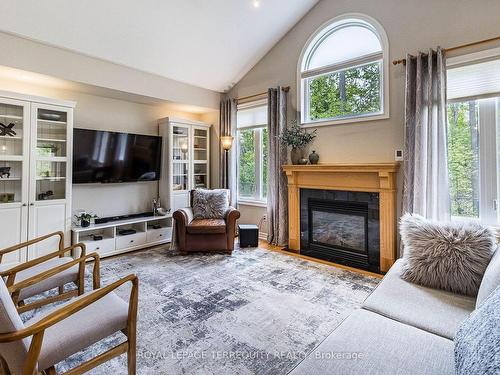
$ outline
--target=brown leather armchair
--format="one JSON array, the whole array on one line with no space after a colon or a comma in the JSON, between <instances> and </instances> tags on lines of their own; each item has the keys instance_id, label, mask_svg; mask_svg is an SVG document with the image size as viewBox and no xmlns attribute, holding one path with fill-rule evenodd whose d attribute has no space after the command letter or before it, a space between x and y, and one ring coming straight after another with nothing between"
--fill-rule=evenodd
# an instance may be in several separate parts
<instances>
[{"instance_id":1,"label":"brown leather armchair","mask_svg":"<svg viewBox=\"0 0 500 375\"><path fill-rule=\"evenodd\" d=\"M192 208L177 209L173 214L176 224L177 247L182 254L186 254L189 252L203 252L207 251L224 252L231 254L234 248L234 242L236 230L236 220L240 217L240 213L237 209L230 207L226 214L224 219L194 219Z\"/></svg>"}]
</instances>

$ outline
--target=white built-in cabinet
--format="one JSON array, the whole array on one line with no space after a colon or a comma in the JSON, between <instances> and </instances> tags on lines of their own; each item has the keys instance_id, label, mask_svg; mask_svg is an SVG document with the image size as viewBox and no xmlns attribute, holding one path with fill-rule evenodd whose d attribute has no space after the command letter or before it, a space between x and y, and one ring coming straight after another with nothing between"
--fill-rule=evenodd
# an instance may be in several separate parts
<instances>
[{"instance_id":1,"label":"white built-in cabinet","mask_svg":"<svg viewBox=\"0 0 500 375\"><path fill-rule=\"evenodd\" d=\"M159 133L162 137L163 146L162 155L162 172L160 182L160 195L163 207L168 208L173 212L177 209L189 206L189 191L193 189L210 187L210 125L202 122L171 118L159 119Z\"/></svg>"},{"instance_id":2,"label":"white built-in cabinet","mask_svg":"<svg viewBox=\"0 0 500 375\"><path fill-rule=\"evenodd\" d=\"M71 222L71 170L73 114L75 103L0 91L0 157L0 249L4 248L56 231L63 231L66 235L66 246L70 241L69 233ZM1 264L12 265L39 257L57 249L57 239L53 238L42 243L5 255Z\"/></svg>"}]
</instances>

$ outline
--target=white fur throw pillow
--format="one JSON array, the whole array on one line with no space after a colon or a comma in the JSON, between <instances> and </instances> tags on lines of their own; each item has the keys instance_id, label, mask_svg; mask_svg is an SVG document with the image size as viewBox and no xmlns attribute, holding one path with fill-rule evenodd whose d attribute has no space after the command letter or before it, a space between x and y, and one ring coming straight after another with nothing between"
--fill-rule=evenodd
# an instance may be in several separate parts
<instances>
[{"instance_id":1,"label":"white fur throw pillow","mask_svg":"<svg viewBox=\"0 0 500 375\"><path fill-rule=\"evenodd\" d=\"M400 232L404 247L403 258L405 262L401 277L407 281L425 286L470 296L476 296L484 273L494 251L495 238L491 229L475 222L436 222L430 221L418 215L405 214L400 220Z\"/></svg>"},{"instance_id":2,"label":"white fur throw pillow","mask_svg":"<svg viewBox=\"0 0 500 375\"><path fill-rule=\"evenodd\" d=\"M229 190L225 189L215 189L211 190L201 189L197 189L193 191L193 200L192 204L193 214L195 219L223 219L225 216L229 208Z\"/></svg>"}]
</instances>

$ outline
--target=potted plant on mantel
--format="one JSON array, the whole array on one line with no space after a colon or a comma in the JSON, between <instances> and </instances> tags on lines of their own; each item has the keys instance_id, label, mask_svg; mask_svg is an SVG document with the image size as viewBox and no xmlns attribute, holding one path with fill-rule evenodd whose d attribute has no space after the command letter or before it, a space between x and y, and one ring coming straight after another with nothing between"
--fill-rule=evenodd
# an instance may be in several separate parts
<instances>
[{"instance_id":1,"label":"potted plant on mantel","mask_svg":"<svg viewBox=\"0 0 500 375\"><path fill-rule=\"evenodd\" d=\"M290 127L284 130L282 134L279 137L280 141L284 146L291 147L290 155L292 164L307 164L307 160L304 156L304 152L305 148L316 136L316 129L312 132L308 132L304 129L299 126L296 120L293 120Z\"/></svg>"}]
</instances>

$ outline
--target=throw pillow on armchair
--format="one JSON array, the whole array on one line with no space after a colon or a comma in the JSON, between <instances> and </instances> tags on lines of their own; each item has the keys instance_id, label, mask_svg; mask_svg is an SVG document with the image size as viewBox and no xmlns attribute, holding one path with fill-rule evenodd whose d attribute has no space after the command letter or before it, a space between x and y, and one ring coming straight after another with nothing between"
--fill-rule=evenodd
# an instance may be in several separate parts
<instances>
[{"instance_id":1,"label":"throw pillow on armchair","mask_svg":"<svg viewBox=\"0 0 500 375\"><path fill-rule=\"evenodd\" d=\"M229 190L225 189L215 189L211 190L201 189L192 190L192 203L193 215L195 219L223 219L225 216L229 208Z\"/></svg>"}]
</instances>

